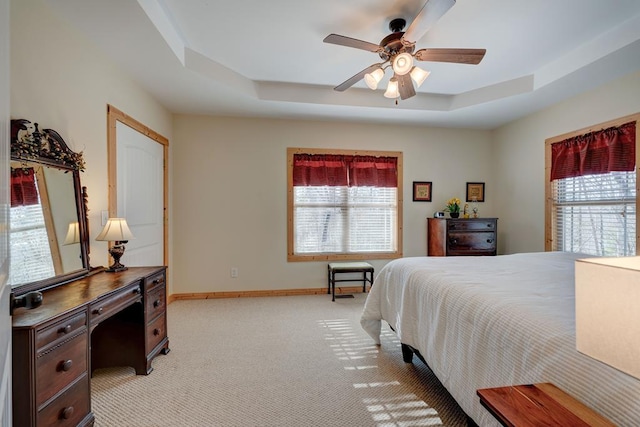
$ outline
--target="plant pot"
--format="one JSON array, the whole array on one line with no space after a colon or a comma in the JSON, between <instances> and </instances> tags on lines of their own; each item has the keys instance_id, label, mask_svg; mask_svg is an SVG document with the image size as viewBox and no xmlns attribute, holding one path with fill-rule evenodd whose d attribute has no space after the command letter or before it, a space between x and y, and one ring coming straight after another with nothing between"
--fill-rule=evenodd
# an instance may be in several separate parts
<instances>
[{"instance_id":1,"label":"plant pot","mask_svg":"<svg viewBox=\"0 0 640 427\"><path fill-rule=\"evenodd\" d=\"M453 218L458 218L460 214L459 212L450 212L450 217Z\"/></svg>"}]
</instances>

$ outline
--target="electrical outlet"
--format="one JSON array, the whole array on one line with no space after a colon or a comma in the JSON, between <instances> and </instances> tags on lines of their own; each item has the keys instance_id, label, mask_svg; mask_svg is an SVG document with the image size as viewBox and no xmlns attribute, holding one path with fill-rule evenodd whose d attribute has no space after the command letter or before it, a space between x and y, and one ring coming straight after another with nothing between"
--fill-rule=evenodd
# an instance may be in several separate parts
<instances>
[{"instance_id":1,"label":"electrical outlet","mask_svg":"<svg viewBox=\"0 0 640 427\"><path fill-rule=\"evenodd\" d=\"M109 212L106 210L102 210L101 213L101 220L102 226L106 225L107 222L109 218Z\"/></svg>"},{"instance_id":2,"label":"electrical outlet","mask_svg":"<svg viewBox=\"0 0 640 427\"><path fill-rule=\"evenodd\" d=\"M237 278L238 276L238 268L236 267L232 267L230 272L231 276L231 278Z\"/></svg>"}]
</instances>

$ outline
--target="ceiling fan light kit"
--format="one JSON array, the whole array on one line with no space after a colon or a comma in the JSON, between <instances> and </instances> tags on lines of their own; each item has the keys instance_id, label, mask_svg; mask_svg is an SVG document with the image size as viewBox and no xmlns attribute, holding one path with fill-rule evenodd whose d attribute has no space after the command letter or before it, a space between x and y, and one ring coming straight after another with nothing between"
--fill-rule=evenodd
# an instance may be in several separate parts
<instances>
[{"instance_id":1,"label":"ceiling fan light kit","mask_svg":"<svg viewBox=\"0 0 640 427\"><path fill-rule=\"evenodd\" d=\"M384 70L381 68L379 68L370 73L365 74L364 78L365 82L370 89L375 90L376 90L379 83L382 79L384 76Z\"/></svg>"},{"instance_id":2,"label":"ceiling fan light kit","mask_svg":"<svg viewBox=\"0 0 640 427\"><path fill-rule=\"evenodd\" d=\"M396 78L392 77L389 82L387 89L384 94L385 97L388 98L394 99L399 97L399 93L398 82Z\"/></svg>"},{"instance_id":3,"label":"ceiling fan light kit","mask_svg":"<svg viewBox=\"0 0 640 427\"><path fill-rule=\"evenodd\" d=\"M384 69L390 66L395 71L383 96L390 98L400 98L404 100L413 97L416 93L412 81L415 82L416 87L420 87L430 73L414 65L414 60L421 61L442 62L477 65L483 59L486 49L454 49L445 48L421 49L414 53L416 41L422 38L433 25L455 4L455 0L428 0L424 5L407 30L403 32L406 22L403 18L395 18L390 22L389 27L392 33L383 38L378 45L368 42L335 34L331 34L325 38L323 42L370 51L378 54L384 62L370 66L334 88L337 91L344 91L359 81L363 79L370 89L375 90L384 76Z\"/></svg>"},{"instance_id":4,"label":"ceiling fan light kit","mask_svg":"<svg viewBox=\"0 0 640 427\"><path fill-rule=\"evenodd\" d=\"M410 72L413 66L413 57L408 52L404 52L395 56L393 60L393 65L392 67L395 73L399 75L404 75Z\"/></svg>"},{"instance_id":5,"label":"ceiling fan light kit","mask_svg":"<svg viewBox=\"0 0 640 427\"><path fill-rule=\"evenodd\" d=\"M418 87L418 89L430 74L430 71L426 71L420 68L421 67L414 66L411 71L410 74L411 77L416 84L416 87Z\"/></svg>"}]
</instances>

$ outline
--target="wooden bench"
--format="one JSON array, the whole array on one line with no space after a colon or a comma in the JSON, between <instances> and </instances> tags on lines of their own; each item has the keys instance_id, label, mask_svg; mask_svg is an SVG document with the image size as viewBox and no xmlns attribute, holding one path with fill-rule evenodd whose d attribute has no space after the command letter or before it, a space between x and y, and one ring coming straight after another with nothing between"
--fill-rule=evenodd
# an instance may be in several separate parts
<instances>
[{"instance_id":1,"label":"wooden bench","mask_svg":"<svg viewBox=\"0 0 640 427\"><path fill-rule=\"evenodd\" d=\"M367 282L371 285L373 284L374 268L372 265L366 262L333 262L328 264L328 294L332 293L332 301L335 301L335 282L349 282L362 281L363 285L363 292L366 292L366 286ZM341 274L344 273L362 273L362 278L358 278L336 279L336 274Z\"/></svg>"},{"instance_id":2,"label":"wooden bench","mask_svg":"<svg viewBox=\"0 0 640 427\"><path fill-rule=\"evenodd\" d=\"M500 387L476 390L482 405L489 410L502 425L509 427L535 427L539 426L552 427L614 427L615 425L566 393L550 383L534 384Z\"/></svg>"}]
</instances>

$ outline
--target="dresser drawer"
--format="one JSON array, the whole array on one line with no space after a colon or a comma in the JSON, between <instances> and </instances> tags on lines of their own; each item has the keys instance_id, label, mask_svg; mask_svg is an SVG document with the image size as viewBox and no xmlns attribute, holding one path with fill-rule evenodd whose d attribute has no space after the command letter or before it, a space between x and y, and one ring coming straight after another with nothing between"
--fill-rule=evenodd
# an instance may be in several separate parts
<instances>
[{"instance_id":1,"label":"dresser drawer","mask_svg":"<svg viewBox=\"0 0 640 427\"><path fill-rule=\"evenodd\" d=\"M37 354L36 365L36 401L38 406L43 403L87 371L88 349L88 334L85 327L84 332L69 339L60 341L57 345Z\"/></svg>"},{"instance_id":2,"label":"dresser drawer","mask_svg":"<svg viewBox=\"0 0 640 427\"><path fill-rule=\"evenodd\" d=\"M146 279L146 292L150 292L154 291L157 287L164 287L166 279L165 278L165 274L164 270L161 272L153 275L147 278Z\"/></svg>"},{"instance_id":3,"label":"dresser drawer","mask_svg":"<svg viewBox=\"0 0 640 427\"><path fill-rule=\"evenodd\" d=\"M473 231L496 230L496 221L491 219L487 220L481 219L463 219L461 220L451 220L447 221L447 228L449 232L460 231Z\"/></svg>"},{"instance_id":4,"label":"dresser drawer","mask_svg":"<svg viewBox=\"0 0 640 427\"><path fill-rule=\"evenodd\" d=\"M160 287L152 291L147 293L146 297L146 307L147 319L151 320L160 314L164 313L166 306L166 295L164 287Z\"/></svg>"},{"instance_id":5,"label":"dresser drawer","mask_svg":"<svg viewBox=\"0 0 640 427\"><path fill-rule=\"evenodd\" d=\"M450 233L447 242L447 255L458 255L457 251L464 254L477 253L486 253L495 252L496 248L496 237L495 232L462 232L458 233Z\"/></svg>"},{"instance_id":6,"label":"dresser drawer","mask_svg":"<svg viewBox=\"0 0 640 427\"><path fill-rule=\"evenodd\" d=\"M81 313L71 317L60 320L49 326L38 331L36 337L36 348L40 349L54 342L59 339L70 336L77 332L81 328L86 327L87 323L86 313L83 311Z\"/></svg>"},{"instance_id":7,"label":"dresser drawer","mask_svg":"<svg viewBox=\"0 0 640 427\"><path fill-rule=\"evenodd\" d=\"M89 314L92 325L101 321L109 317L123 308L137 301L141 300L141 282L133 286L123 289L114 294L101 299L93 303L89 307Z\"/></svg>"},{"instance_id":8,"label":"dresser drawer","mask_svg":"<svg viewBox=\"0 0 640 427\"><path fill-rule=\"evenodd\" d=\"M76 426L90 413L89 376L85 374L74 384L57 398L39 411L37 415L37 426L55 426L57 427Z\"/></svg>"},{"instance_id":9,"label":"dresser drawer","mask_svg":"<svg viewBox=\"0 0 640 427\"><path fill-rule=\"evenodd\" d=\"M166 336L166 329L165 316L160 316L148 324L146 334L147 348L148 353L155 348Z\"/></svg>"}]
</instances>

